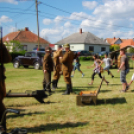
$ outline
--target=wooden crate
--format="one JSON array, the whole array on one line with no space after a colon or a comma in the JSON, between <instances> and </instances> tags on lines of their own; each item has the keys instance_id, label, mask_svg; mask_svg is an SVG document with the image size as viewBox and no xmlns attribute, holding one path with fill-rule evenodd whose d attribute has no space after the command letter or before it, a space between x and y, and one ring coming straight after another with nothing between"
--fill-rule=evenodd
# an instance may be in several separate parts
<instances>
[{"instance_id":1,"label":"wooden crate","mask_svg":"<svg viewBox=\"0 0 134 134\"><path fill-rule=\"evenodd\" d=\"M102 83L103 83L104 77L103 77L101 82L98 88L98 90L90 91L82 91L79 93L80 94L76 96L76 104L79 106L84 106L85 104L89 104L93 101L96 106L97 98L97 97L100 91Z\"/></svg>"}]
</instances>

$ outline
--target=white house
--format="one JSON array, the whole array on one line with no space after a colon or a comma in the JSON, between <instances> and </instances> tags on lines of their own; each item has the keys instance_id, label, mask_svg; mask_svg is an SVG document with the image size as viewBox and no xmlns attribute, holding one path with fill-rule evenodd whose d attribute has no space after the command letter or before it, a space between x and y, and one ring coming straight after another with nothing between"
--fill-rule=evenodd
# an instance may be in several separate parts
<instances>
[{"instance_id":1,"label":"white house","mask_svg":"<svg viewBox=\"0 0 134 134\"><path fill-rule=\"evenodd\" d=\"M10 50L11 52L14 45L13 43L10 43L10 41L19 41L22 46L23 44L23 49L27 51L29 51L34 50L32 49L38 46L38 36L30 31L28 31L30 30L26 27L24 31L20 31L12 32L3 37L3 41L6 45L6 42L10 44ZM39 37L39 39L40 47L44 48L51 43L49 43L49 42L44 39Z\"/></svg>"},{"instance_id":2,"label":"white house","mask_svg":"<svg viewBox=\"0 0 134 134\"><path fill-rule=\"evenodd\" d=\"M79 33L75 33L61 40L56 43L55 44L55 48L57 51L57 45L63 45L67 43L71 44L70 45L71 50L74 51L81 50L85 50L90 51L96 53L103 51L105 51L109 52L109 50L110 44L106 43L103 39L101 39L89 32L82 32L82 30L81 28Z\"/></svg>"}]
</instances>

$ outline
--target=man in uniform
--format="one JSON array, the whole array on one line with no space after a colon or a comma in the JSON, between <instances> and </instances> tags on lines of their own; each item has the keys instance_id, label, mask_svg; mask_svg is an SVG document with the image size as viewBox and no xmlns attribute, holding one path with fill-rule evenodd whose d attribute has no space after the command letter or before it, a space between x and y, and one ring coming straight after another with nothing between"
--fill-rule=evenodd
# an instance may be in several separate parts
<instances>
[{"instance_id":1,"label":"man in uniform","mask_svg":"<svg viewBox=\"0 0 134 134\"><path fill-rule=\"evenodd\" d=\"M61 59L63 72L64 80L66 83L66 90L63 94L63 95L67 95L71 93L69 92L72 92L72 88L71 77L71 72L73 68L73 61L76 57L76 56L70 49L70 45L69 44L65 44L64 47L66 52L65 53L63 57L64 58L60 57Z\"/></svg>"},{"instance_id":2,"label":"man in uniform","mask_svg":"<svg viewBox=\"0 0 134 134\"><path fill-rule=\"evenodd\" d=\"M11 60L11 55L10 57L9 53L6 48L2 43L2 41L0 41L0 122L2 118L2 116L3 114L6 109L5 104L4 106L3 100L6 95L6 89L5 80L6 78L5 73L5 69L3 64L6 63L10 62ZM4 128L6 126L5 124Z\"/></svg>"},{"instance_id":3,"label":"man in uniform","mask_svg":"<svg viewBox=\"0 0 134 134\"><path fill-rule=\"evenodd\" d=\"M54 91L57 87L57 84L60 77L60 71L62 70L62 66L60 60L59 56L60 57L63 57L62 51L62 47L63 46L59 45L58 46L57 52L56 50L53 54L54 67L53 78L52 88Z\"/></svg>"},{"instance_id":4,"label":"man in uniform","mask_svg":"<svg viewBox=\"0 0 134 134\"><path fill-rule=\"evenodd\" d=\"M43 60L43 69L44 75L43 84L43 88L46 89L47 88L49 92L50 94L51 92L51 87L52 86L48 85L51 81L51 73L53 70L53 61L51 56L52 50L50 47L46 47L45 50L46 53Z\"/></svg>"}]
</instances>

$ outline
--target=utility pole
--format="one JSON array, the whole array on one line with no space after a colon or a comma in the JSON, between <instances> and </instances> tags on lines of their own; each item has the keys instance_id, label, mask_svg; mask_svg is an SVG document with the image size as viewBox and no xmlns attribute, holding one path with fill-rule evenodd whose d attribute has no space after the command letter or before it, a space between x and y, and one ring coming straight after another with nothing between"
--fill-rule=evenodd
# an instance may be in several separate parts
<instances>
[{"instance_id":1,"label":"utility pole","mask_svg":"<svg viewBox=\"0 0 134 134\"><path fill-rule=\"evenodd\" d=\"M40 46L39 39L39 29L38 16L38 4L39 4L37 0L35 0L36 4L36 8L37 16L37 26L38 38L38 52L39 50L39 44Z\"/></svg>"}]
</instances>

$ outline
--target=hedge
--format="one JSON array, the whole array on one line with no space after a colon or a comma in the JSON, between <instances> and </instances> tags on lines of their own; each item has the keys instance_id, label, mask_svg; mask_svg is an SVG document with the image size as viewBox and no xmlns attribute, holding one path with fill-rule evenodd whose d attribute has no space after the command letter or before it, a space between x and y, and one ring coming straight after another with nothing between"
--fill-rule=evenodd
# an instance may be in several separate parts
<instances>
[{"instance_id":1,"label":"hedge","mask_svg":"<svg viewBox=\"0 0 134 134\"><path fill-rule=\"evenodd\" d=\"M94 61L93 56L86 56L88 57L84 56L80 56L79 59L81 61L91 61L89 60L93 61L93 59ZM105 56L100 56L100 59L103 59L104 57Z\"/></svg>"},{"instance_id":2,"label":"hedge","mask_svg":"<svg viewBox=\"0 0 134 134\"><path fill-rule=\"evenodd\" d=\"M18 52L10 52L10 54L12 57L12 62L16 57L20 56L24 56L25 55L25 51L22 51Z\"/></svg>"}]
</instances>

